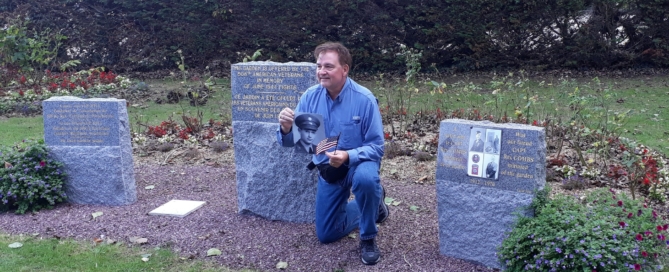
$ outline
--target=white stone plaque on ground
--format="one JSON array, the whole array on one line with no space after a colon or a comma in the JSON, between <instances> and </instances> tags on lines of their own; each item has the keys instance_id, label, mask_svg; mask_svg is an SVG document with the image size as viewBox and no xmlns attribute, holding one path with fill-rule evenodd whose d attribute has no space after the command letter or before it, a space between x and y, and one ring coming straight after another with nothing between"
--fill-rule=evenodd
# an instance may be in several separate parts
<instances>
[{"instance_id":1,"label":"white stone plaque on ground","mask_svg":"<svg viewBox=\"0 0 669 272\"><path fill-rule=\"evenodd\" d=\"M163 215L180 217L184 217L196 210L205 204L207 202L201 201L179 200L172 200L149 212L149 215Z\"/></svg>"}]
</instances>

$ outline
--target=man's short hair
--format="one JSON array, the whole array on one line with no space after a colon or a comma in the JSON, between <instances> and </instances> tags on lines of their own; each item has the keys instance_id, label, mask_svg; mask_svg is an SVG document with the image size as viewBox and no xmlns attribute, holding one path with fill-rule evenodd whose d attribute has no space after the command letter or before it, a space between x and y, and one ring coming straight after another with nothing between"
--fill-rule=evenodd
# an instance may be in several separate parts
<instances>
[{"instance_id":1,"label":"man's short hair","mask_svg":"<svg viewBox=\"0 0 669 272\"><path fill-rule=\"evenodd\" d=\"M329 51L333 51L337 53L339 57L339 62L341 66L347 65L350 70L352 67L352 59L351 55L349 51L345 46L340 43L336 42L327 42L320 45L318 45L314 51L314 57L317 59L320 54Z\"/></svg>"}]
</instances>

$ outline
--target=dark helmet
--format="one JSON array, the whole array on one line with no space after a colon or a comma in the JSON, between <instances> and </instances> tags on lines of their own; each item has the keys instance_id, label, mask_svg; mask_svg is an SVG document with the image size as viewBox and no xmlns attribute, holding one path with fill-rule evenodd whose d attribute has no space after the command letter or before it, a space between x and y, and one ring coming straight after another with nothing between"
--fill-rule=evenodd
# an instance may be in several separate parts
<instances>
[{"instance_id":1,"label":"dark helmet","mask_svg":"<svg viewBox=\"0 0 669 272\"><path fill-rule=\"evenodd\" d=\"M302 114L298 116L297 116L295 120L295 123L298 128L305 130L311 130L316 131L320 125L320 121L317 118L310 114Z\"/></svg>"}]
</instances>

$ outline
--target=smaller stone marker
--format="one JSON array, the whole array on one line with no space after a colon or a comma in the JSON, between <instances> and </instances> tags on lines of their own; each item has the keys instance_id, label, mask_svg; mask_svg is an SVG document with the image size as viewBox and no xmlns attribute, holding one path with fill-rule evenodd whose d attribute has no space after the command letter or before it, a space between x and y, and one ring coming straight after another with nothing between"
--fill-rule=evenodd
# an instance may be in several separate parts
<instances>
[{"instance_id":1,"label":"smaller stone marker","mask_svg":"<svg viewBox=\"0 0 669 272\"><path fill-rule=\"evenodd\" d=\"M529 214L527 207L531 204L536 190L543 190L545 183L545 164L546 148L544 128L517 124L498 124L486 121L472 121L451 119L441 121L436 175L440 248L442 254L495 268L503 268L496 255L497 249L503 241L505 232L510 231L516 216L512 213L519 211Z\"/></svg>"},{"instance_id":2,"label":"smaller stone marker","mask_svg":"<svg viewBox=\"0 0 669 272\"><path fill-rule=\"evenodd\" d=\"M149 212L149 215L162 215L180 217L184 217L203 206L207 202L201 201L179 200L172 200L168 202Z\"/></svg>"},{"instance_id":3,"label":"smaller stone marker","mask_svg":"<svg viewBox=\"0 0 669 272\"><path fill-rule=\"evenodd\" d=\"M239 213L256 215L271 220L278 220L299 223L310 223L315 221L315 201L317 178L317 171L309 171L306 167L313 157L309 154L296 152L294 148L285 148L278 145L276 132L279 127L278 114L285 106L294 110L302 94L310 87L316 84L316 65L312 63L245 62L233 64L231 68L232 114L236 175Z\"/></svg>"},{"instance_id":4,"label":"smaller stone marker","mask_svg":"<svg viewBox=\"0 0 669 272\"><path fill-rule=\"evenodd\" d=\"M64 96L62 97L53 97L43 101L44 133L45 142L49 149L50 156L64 163L64 169L67 174L66 187L66 192L69 202L83 204L118 205L130 204L136 201L136 192L129 122L126 107L126 101L121 99L105 98L82 99L77 97Z\"/></svg>"}]
</instances>

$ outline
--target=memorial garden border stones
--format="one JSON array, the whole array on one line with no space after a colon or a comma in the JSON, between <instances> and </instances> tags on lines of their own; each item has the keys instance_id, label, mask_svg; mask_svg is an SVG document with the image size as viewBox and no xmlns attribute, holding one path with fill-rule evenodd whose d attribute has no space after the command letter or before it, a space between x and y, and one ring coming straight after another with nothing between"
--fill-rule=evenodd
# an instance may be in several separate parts
<instances>
[{"instance_id":1,"label":"memorial garden border stones","mask_svg":"<svg viewBox=\"0 0 669 272\"><path fill-rule=\"evenodd\" d=\"M486 121L471 121L455 119L441 121L436 175L440 249L441 254L496 268L503 268L496 255L497 249L503 241L505 232L509 232L516 217L513 213L517 211L527 214L532 214L527 208L531 203L537 190L543 190L546 176L545 165L546 148L544 128L517 124L498 124ZM483 149L476 143L480 137L483 142Z\"/></svg>"},{"instance_id":2,"label":"memorial garden border stones","mask_svg":"<svg viewBox=\"0 0 669 272\"><path fill-rule=\"evenodd\" d=\"M231 68L232 102L232 119L238 201L238 211L243 214L253 214L267 219L301 223L310 223L315 221L315 199L317 179L317 171L308 171L306 165L311 161L312 155L301 153L296 153L295 149L281 147L277 141L276 132L279 127L278 114L285 107L294 109L302 94L310 87L316 84L316 65L312 63L245 62L233 64Z\"/></svg>"},{"instance_id":3,"label":"memorial garden border stones","mask_svg":"<svg viewBox=\"0 0 669 272\"><path fill-rule=\"evenodd\" d=\"M64 169L67 174L66 187L65 191L69 202L82 204L123 205L134 203L137 199L129 122L125 100L110 98L99 98L85 99L68 96L53 97L43 101L44 133L45 142L49 149L49 155L64 163Z\"/></svg>"}]
</instances>

